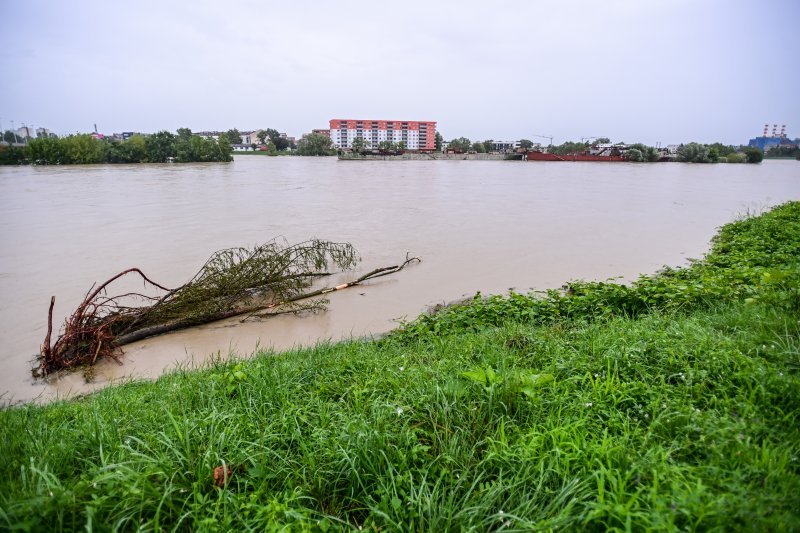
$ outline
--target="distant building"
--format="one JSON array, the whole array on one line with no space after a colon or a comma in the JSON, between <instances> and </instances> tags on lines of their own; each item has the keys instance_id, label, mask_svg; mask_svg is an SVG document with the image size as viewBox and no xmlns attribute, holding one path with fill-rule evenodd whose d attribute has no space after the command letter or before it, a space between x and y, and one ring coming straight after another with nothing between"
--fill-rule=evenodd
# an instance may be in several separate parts
<instances>
[{"instance_id":1,"label":"distant building","mask_svg":"<svg viewBox=\"0 0 800 533\"><path fill-rule=\"evenodd\" d=\"M336 148L350 148L355 139L360 138L364 139L366 148L377 149L380 143L386 141L397 143L404 142L407 150L433 151L435 147L436 122L430 121L413 121L379 120L373 119L367 120L331 119L330 124L329 134L333 144Z\"/></svg>"},{"instance_id":2,"label":"distant building","mask_svg":"<svg viewBox=\"0 0 800 533\"><path fill-rule=\"evenodd\" d=\"M255 130L250 132L241 132L240 139L241 137L241 143L245 145L261 144L258 138L258 134L262 131L260 130Z\"/></svg>"},{"instance_id":3,"label":"distant building","mask_svg":"<svg viewBox=\"0 0 800 533\"><path fill-rule=\"evenodd\" d=\"M222 134L222 132L216 131L201 131L197 132L193 132L193 136L194 135L201 137L208 138L215 140L218 140L220 135Z\"/></svg>"},{"instance_id":4,"label":"distant building","mask_svg":"<svg viewBox=\"0 0 800 533\"><path fill-rule=\"evenodd\" d=\"M519 141L492 141L492 151L497 152L510 152L516 150L519 146Z\"/></svg>"},{"instance_id":5,"label":"distant building","mask_svg":"<svg viewBox=\"0 0 800 533\"><path fill-rule=\"evenodd\" d=\"M752 147L756 147L765 152L777 147L782 147L797 148L799 144L797 138L793 141L787 138L786 131L786 125L782 125L779 131L777 124L773 124L771 134L769 131L769 124L765 124L762 136L757 137L749 140L748 146Z\"/></svg>"},{"instance_id":6,"label":"distant building","mask_svg":"<svg viewBox=\"0 0 800 533\"><path fill-rule=\"evenodd\" d=\"M15 130L17 136L23 139L27 139L36 138L36 133L33 128L27 126L23 126Z\"/></svg>"},{"instance_id":7,"label":"distant building","mask_svg":"<svg viewBox=\"0 0 800 533\"><path fill-rule=\"evenodd\" d=\"M57 138L57 135L50 130L45 128L36 128L36 138Z\"/></svg>"}]
</instances>

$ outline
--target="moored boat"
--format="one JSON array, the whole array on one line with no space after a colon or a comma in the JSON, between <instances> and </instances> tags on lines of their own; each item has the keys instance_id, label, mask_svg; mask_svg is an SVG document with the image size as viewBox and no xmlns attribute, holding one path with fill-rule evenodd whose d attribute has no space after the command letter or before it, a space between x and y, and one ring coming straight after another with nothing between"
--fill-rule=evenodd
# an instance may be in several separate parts
<instances>
[{"instance_id":1,"label":"moored boat","mask_svg":"<svg viewBox=\"0 0 800 533\"><path fill-rule=\"evenodd\" d=\"M623 162L629 160L626 153L628 146L623 143L611 144L613 143L598 143L579 151L566 154L557 154L547 151L539 149L535 149L527 152L526 157L527 161L574 161L597 162Z\"/></svg>"},{"instance_id":2,"label":"moored boat","mask_svg":"<svg viewBox=\"0 0 800 533\"><path fill-rule=\"evenodd\" d=\"M627 158L621 155L595 155L588 153L575 153L562 155L539 151L528 151L525 158L529 161L574 161L597 162L622 162L627 161Z\"/></svg>"}]
</instances>

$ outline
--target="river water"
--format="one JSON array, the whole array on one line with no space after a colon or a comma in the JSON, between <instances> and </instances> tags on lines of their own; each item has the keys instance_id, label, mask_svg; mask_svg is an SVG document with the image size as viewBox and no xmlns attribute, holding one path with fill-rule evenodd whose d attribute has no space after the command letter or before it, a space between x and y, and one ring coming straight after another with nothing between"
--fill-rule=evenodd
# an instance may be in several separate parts
<instances>
[{"instance_id":1,"label":"river water","mask_svg":"<svg viewBox=\"0 0 800 533\"><path fill-rule=\"evenodd\" d=\"M249 354L258 348L284 349L321 340L380 333L434 305L474 294L554 288L571 279L633 278L666 265L678 266L704 253L717 227L748 211L759 211L784 201L800 199L800 164L794 161L766 161L759 165L719 165L476 161L340 161L328 158L238 156L231 164L34 167L0 167L0 296L0 403L59 397L85 392L118 379L151 378L174 366L201 364L214 354ZM254 323L234 319L126 345L123 366L108 360L99 365L92 385L78 372L44 384L30 380L30 361L44 338L50 296L57 296L53 324L59 325L92 285L134 265L165 286L177 286L193 275L212 252L223 248L260 243L280 235L293 243L313 237L353 243L363 258L360 271L399 263L408 252L424 260L400 273L332 295L328 312L304 317L284 316Z\"/></svg>"}]
</instances>

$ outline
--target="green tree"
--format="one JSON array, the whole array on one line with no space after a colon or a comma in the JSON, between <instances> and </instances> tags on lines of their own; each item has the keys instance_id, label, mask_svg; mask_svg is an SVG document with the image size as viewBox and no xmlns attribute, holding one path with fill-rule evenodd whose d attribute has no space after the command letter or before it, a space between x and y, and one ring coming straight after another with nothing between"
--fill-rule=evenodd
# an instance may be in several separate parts
<instances>
[{"instance_id":1,"label":"green tree","mask_svg":"<svg viewBox=\"0 0 800 533\"><path fill-rule=\"evenodd\" d=\"M641 143L636 143L628 146L628 160L634 162L655 162L659 160L661 156L655 147L645 145ZM636 156L631 153L634 150L638 151L641 157L640 159L635 159Z\"/></svg>"},{"instance_id":2,"label":"green tree","mask_svg":"<svg viewBox=\"0 0 800 533\"><path fill-rule=\"evenodd\" d=\"M20 165L26 162L26 153L25 149L3 144L0 144L0 165Z\"/></svg>"},{"instance_id":3,"label":"green tree","mask_svg":"<svg viewBox=\"0 0 800 533\"><path fill-rule=\"evenodd\" d=\"M596 144L610 144L611 142L610 138L602 137L598 138L595 141Z\"/></svg>"},{"instance_id":4,"label":"green tree","mask_svg":"<svg viewBox=\"0 0 800 533\"><path fill-rule=\"evenodd\" d=\"M326 156L335 154L331 139L327 136L319 134L310 134L300 140L297 149L297 154L303 156Z\"/></svg>"},{"instance_id":5,"label":"green tree","mask_svg":"<svg viewBox=\"0 0 800 533\"><path fill-rule=\"evenodd\" d=\"M531 140L525 139L520 139L519 144L520 148L526 149L530 149L532 148L534 144Z\"/></svg>"},{"instance_id":6,"label":"green tree","mask_svg":"<svg viewBox=\"0 0 800 533\"><path fill-rule=\"evenodd\" d=\"M574 142L568 141L556 146L551 146L548 148L548 152L560 155L570 154L572 153L584 151L589 147L589 143L579 142Z\"/></svg>"},{"instance_id":7,"label":"green tree","mask_svg":"<svg viewBox=\"0 0 800 533\"><path fill-rule=\"evenodd\" d=\"M130 138L121 142L113 142L109 143L109 149L107 159L108 163L139 163L146 161L147 151L145 138L139 135L135 135Z\"/></svg>"},{"instance_id":8,"label":"green tree","mask_svg":"<svg viewBox=\"0 0 800 533\"><path fill-rule=\"evenodd\" d=\"M216 156L215 161L224 162L229 162L233 160L232 152L232 148L230 144L225 136L221 136L216 142L215 152ZM210 138L209 141L214 142Z\"/></svg>"},{"instance_id":9,"label":"green tree","mask_svg":"<svg viewBox=\"0 0 800 533\"><path fill-rule=\"evenodd\" d=\"M699 163L706 163L710 162L708 154L708 148L704 145L697 143L688 143L679 147L677 151L677 159L682 162Z\"/></svg>"},{"instance_id":10,"label":"green tree","mask_svg":"<svg viewBox=\"0 0 800 533\"><path fill-rule=\"evenodd\" d=\"M268 135L266 130L260 130L257 135L257 137L262 145L266 144L266 139Z\"/></svg>"},{"instance_id":11,"label":"green tree","mask_svg":"<svg viewBox=\"0 0 800 533\"><path fill-rule=\"evenodd\" d=\"M443 142L443 138L441 134L437 131L435 134L435 151L440 152L442 149Z\"/></svg>"},{"instance_id":12,"label":"green tree","mask_svg":"<svg viewBox=\"0 0 800 533\"><path fill-rule=\"evenodd\" d=\"M721 157L727 156L732 153L736 153L736 147L729 145L725 145L718 142L708 145L709 151L716 150L718 155Z\"/></svg>"},{"instance_id":13,"label":"green tree","mask_svg":"<svg viewBox=\"0 0 800 533\"><path fill-rule=\"evenodd\" d=\"M472 146L472 150L478 153L484 153L486 152L485 145L483 142L474 142Z\"/></svg>"},{"instance_id":14,"label":"green tree","mask_svg":"<svg viewBox=\"0 0 800 533\"><path fill-rule=\"evenodd\" d=\"M3 135L3 141L7 143L21 143L25 140L10 130L6 130Z\"/></svg>"},{"instance_id":15,"label":"green tree","mask_svg":"<svg viewBox=\"0 0 800 533\"><path fill-rule=\"evenodd\" d=\"M630 148L627 153L628 160L632 162L641 162L645 161L644 155L643 155L642 151L637 148Z\"/></svg>"},{"instance_id":16,"label":"green tree","mask_svg":"<svg viewBox=\"0 0 800 533\"><path fill-rule=\"evenodd\" d=\"M397 143L397 150L401 152L404 152L407 148L407 144L405 141L401 141Z\"/></svg>"},{"instance_id":17,"label":"green tree","mask_svg":"<svg viewBox=\"0 0 800 533\"><path fill-rule=\"evenodd\" d=\"M78 135L73 135L60 139L62 153L67 164L89 164L106 162L107 143L99 140L88 134L80 134ZM46 139L32 139L38 141L43 141Z\"/></svg>"},{"instance_id":18,"label":"green tree","mask_svg":"<svg viewBox=\"0 0 800 533\"><path fill-rule=\"evenodd\" d=\"M265 131L266 135L274 146L277 151L283 151L290 147L291 143L288 139L284 137L276 130L268 127Z\"/></svg>"},{"instance_id":19,"label":"green tree","mask_svg":"<svg viewBox=\"0 0 800 533\"><path fill-rule=\"evenodd\" d=\"M241 138L241 134L238 129L234 128L224 133L228 140L230 144L241 144L242 140Z\"/></svg>"},{"instance_id":20,"label":"green tree","mask_svg":"<svg viewBox=\"0 0 800 533\"><path fill-rule=\"evenodd\" d=\"M146 157L146 161L152 163L162 163L167 162L170 157L175 157L175 149L174 145L175 139L175 135L167 131L160 131L145 138Z\"/></svg>"},{"instance_id":21,"label":"green tree","mask_svg":"<svg viewBox=\"0 0 800 533\"><path fill-rule=\"evenodd\" d=\"M61 139L49 138L31 139L26 147L27 157L32 163L39 164L66 164L70 163L63 148L63 143Z\"/></svg>"},{"instance_id":22,"label":"green tree","mask_svg":"<svg viewBox=\"0 0 800 533\"><path fill-rule=\"evenodd\" d=\"M467 152L471 149L472 145L471 141L465 137L460 137L450 141L448 145L448 150L451 150L455 152Z\"/></svg>"},{"instance_id":23,"label":"green tree","mask_svg":"<svg viewBox=\"0 0 800 533\"><path fill-rule=\"evenodd\" d=\"M490 139L491 140L485 140L483 143L484 147L484 151L487 153L492 152L494 149L494 141Z\"/></svg>"},{"instance_id":24,"label":"green tree","mask_svg":"<svg viewBox=\"0 0 800 533\"><path fill-rule=\"evenodd\" d=\"M759 163L763 160L764 156L763 152L759 148L755 147L747 147L744 151L748 163Z\"/></svg>"},{"instance_id":25,"label":"green tree","mask_svg":"<svg viewBox=\"0 0 800 533\"><path fill-rule=\"evenodd\" d=\"M357 137L353 139L350 147L353 152L361 153L365 151L367 146L366 140L362 137Z\"/></svg>"},{"instance_id":26,"label":"green tree","mask_svg":"<svg viewBox=\"0 0 800 533\"><path fill-rule=\"evenodd\" d=\"M378 148L382 153L394 152L397 150L397 146L391 141L386 140L379 143Z\"/></svg>"}]
</instances>

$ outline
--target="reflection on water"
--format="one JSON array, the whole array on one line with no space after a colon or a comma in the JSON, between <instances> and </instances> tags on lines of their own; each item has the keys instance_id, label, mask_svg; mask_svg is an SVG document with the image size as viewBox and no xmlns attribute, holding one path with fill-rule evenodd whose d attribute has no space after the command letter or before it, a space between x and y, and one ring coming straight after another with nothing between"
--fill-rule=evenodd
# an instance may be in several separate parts
<instances>
[{"instance_id":1,"label":"reflection on water","mask_svg":"<svg viewBox=\"0 0 800 533\"><path fill-rule=\"evenodd\" d=\"M212 251L233 246L250 245L284 235L291 243L314 237L353 243L363 257L362 271L398 263L409 251L424 261L393 276L333 294L328 312L306 317L282 316L258 323L230 320L147 340L126 347L125 365L105 362L97 368L97 386L123 377L152 377L177 364L201 363L214 353L251 353L256 347L281 349L317 341L385 332L398 318L412 318L427 306L472 294L549 288L573 278L631 277L702 255L715 228L748 209L760 209L800 196L800 167L795 161L766 161L760 165L615 164L454 161L339 162L331 158L313 158L241 156L232 164L215 164L0 168L2 245L0 249L0 326L4 338L0 352L0 401L73 393L87 388L80 375L69 376L52 385L31 385L29 362L44 337L50 295L57 295L55 315L60 322L93 284L134 265L162 284L174 287L195 273Z\"/></svg>"}]
</instances>

